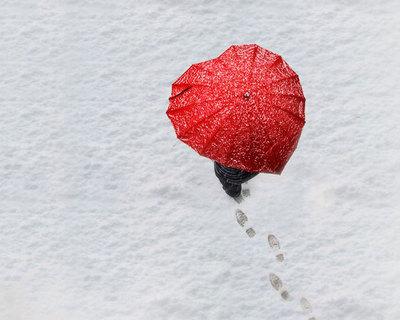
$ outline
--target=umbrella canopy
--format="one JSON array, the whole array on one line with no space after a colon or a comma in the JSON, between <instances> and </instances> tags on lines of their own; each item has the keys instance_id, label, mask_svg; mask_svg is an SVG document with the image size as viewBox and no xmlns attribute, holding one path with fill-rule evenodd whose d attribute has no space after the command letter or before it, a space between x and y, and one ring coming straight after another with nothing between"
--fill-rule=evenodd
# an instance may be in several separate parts
<instances>
[{"instance_id":1,"label":"umbrella canopy","mask_svg":"<svg viewBox=\"0 0 400 320\"><path fill-rule=\"evenodd\" d=\"M167 114L173 125L178 138L202 155L216 161L225 166L253 172L263 172L280 174L296 147L305 121L305 99L298 76L280 56L257 45L233 45L217 58L192 65L188 70L173 83Z\"/></svg>"}]
</instances>

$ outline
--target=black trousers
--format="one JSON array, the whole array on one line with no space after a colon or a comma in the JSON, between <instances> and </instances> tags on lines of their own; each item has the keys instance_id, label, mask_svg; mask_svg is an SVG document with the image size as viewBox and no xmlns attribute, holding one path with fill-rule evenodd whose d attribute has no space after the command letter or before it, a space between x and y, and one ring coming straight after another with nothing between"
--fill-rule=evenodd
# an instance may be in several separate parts
<instances>
[{"instance_id":1,"label":"black trousers","mask_svg":"<svg viewBox=\"0 0 400 320\"><path fill-rule=\"evenodd\" d=\"M238 197L241 192L241 184L249 180L258 174L257 172L248 172L243 170L232 168L226 167L222 165L215 161L214 164L214 170L217 177L220 181L226 193L232 197Z\"/></svg>"}]
</instances>

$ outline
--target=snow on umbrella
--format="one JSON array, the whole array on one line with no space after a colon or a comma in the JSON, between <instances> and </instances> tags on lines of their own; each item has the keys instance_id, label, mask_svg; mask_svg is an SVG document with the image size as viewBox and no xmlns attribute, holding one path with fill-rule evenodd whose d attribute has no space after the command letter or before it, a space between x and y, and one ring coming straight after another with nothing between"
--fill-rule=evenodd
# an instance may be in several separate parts
<instances>
[{"instance_id":1,"label":"snow on umbrella","mask_svg":"<svg viewBox=\"0 0 400 320\"><path fill-rule=\"evenodd\" d=\"M255 44L248 45L234 45L230 47L217 58L193 65L173 83L167 114L173 125L178 138L202 155L216 161L225 166L252 172L263 172L280 174L296 147L305 123L305 99L298 76L280 56Z\"/></svg>"}]
</instances>

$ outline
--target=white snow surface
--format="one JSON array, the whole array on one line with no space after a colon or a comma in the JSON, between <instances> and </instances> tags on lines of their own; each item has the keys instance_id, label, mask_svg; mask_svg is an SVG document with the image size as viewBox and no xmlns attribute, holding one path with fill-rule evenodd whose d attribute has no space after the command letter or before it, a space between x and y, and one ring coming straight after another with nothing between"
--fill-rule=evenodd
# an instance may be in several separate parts
<instances>
[{"instance_id":1,"label":"white snow surface","mask_svg":"<svg viewBox=\"0 0 400 320\"><path fill-rule=\"evenodd\" d=\"M315 319L394 320L400 319L400 108L400 28L400 1L221 1L157 1L119 0L113 1L0 1L0 198L0 320L7 320L126 320L215 320L308 319L298 304L303 295L312 303ZM248 183L252 195L239 205L226 196L214 174L212 163L176 139L173 129L165 113L172 82L192 64L216 57L232 44L255 43L282 55L300 76L306 98L307 121L298 147L281 176L260 174ZM279 275L294 300L285 302L269 284L269 272ZM237 207L245 212L257 235L250 239L234 219ZM282 263L276 262L266 239L271 232L279 239L286 260Z\"/></svg>"}]
</instances>

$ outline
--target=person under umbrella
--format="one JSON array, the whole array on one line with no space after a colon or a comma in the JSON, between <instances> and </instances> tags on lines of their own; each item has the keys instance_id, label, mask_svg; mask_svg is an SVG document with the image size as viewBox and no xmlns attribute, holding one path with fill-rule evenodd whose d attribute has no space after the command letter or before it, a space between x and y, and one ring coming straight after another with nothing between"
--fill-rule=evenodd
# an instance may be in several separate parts
<instances>
[{"instance_id":1,"label":"person under umbrella","mask_svg":"<svg viewBox=\"0 0 400 320\"><path fill-rule=\"evenodd\" d=\"M296 148L305 122L305 100L299 77L280 55L254 44L232 45L217 58L194 64L173 83L167 114L173 125L177 137L201 155L214 161L214 171L226 193L235 199L241 195L241 184L249 180L261 172L273 174L280 174Z\"/></svg>"}]
</instances>

